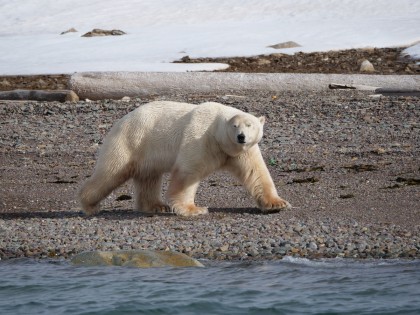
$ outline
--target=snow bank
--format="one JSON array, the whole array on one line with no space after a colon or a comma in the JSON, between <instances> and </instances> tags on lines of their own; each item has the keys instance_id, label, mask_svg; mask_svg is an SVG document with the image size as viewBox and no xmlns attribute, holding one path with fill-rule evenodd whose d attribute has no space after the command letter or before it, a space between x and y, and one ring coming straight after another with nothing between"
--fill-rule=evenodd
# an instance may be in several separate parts
<instances>
[{"instance_id":1,"label":"snow bank","mask_svg":"<svg viewBox=\"0 0 420 315\"><path fill-rule=\"evenodd\" d=\"M14 1L0 0L0 74L70 73L85 71L192 71L217 69L223 65L177 65L170 63L184 56L198 57L246 56L279 52L285 53L304 52L366 47L383 47L408 45L420 39L420 0L379 0L375 1L355 0L235 0L228 1L216 0L123 0L119 1L109 0L19 0L18 6ZM94 28L124 30L128 35L118 36L85 38L80 36ZM294 40L303 47L277 50L267 46ZM78 29L77 33L59 34L71 27Z\"/></svg>"}]
</instances>

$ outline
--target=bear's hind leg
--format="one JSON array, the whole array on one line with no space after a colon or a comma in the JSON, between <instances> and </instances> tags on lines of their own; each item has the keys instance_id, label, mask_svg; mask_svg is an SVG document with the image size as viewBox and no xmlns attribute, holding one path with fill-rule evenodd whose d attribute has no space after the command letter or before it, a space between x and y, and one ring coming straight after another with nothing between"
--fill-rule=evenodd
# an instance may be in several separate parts
<instances>
[{"instance_id":1,"label":"bear's hind leg","mask_svg":"<svg viewBox=\"0 0 420 315\"><path fill-rule=\"evenodd\" d=\"M175 170L171 176L171 181L168 190L168 198L170 202L172 210L178 215L185 216L194 216L208 213L208 209L205 207L197 207L194 201L197 188L199 184L199 180L193 178L188 176L183 176L179 171Z\"/></svg>"},{"instance_id":2,"label":"bear's hind leg","mask_svg":"<svg viewBox=\"0 0 420 315\"><path fill-rule=\"evenodd\" d=\"M121 185L125 182L130 178L132 169L128 164L127 166L123 167L118 170L110 170L96 169L94 173L83 185L79 192L79 199L81 203L83 211L88 215L92 215L100 211L99 203L106 197L116 188Z\"/></svg>"},{"instance_id":3,"label":"bear's hind leg","mask_svg":"<svg viewBox=\"0 0 420 315\"><path fill-rule=\"evenodd\" d=\"M161 196L162 178L162 174L149 174L149 175L142 177L139 175L134 176L133 180L135 189L136 201L136 207L138 211L153 213L157 213L170 212L170 207L162 201Z\"/></svg>"}]
</instances>

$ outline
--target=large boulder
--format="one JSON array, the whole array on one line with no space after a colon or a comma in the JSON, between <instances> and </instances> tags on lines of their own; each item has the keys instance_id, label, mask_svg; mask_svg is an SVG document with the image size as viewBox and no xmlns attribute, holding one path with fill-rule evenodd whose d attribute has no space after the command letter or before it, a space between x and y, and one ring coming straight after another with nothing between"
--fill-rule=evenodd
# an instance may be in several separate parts
<instances>
[{"instance_id":1,"label":"large boulder","mask_svg":"<svg viewBox=\"0 0 420 315\"><path fill-rule=\"evenodd\" d=\"M184 254L172 251L135 250L121 250L117 251L95 251L83 252L72 257L71 262L76 265L89 266L123 266L144 268L169 266L176 267L205 267L200 262Z\"/></svg>"}]
</instances>

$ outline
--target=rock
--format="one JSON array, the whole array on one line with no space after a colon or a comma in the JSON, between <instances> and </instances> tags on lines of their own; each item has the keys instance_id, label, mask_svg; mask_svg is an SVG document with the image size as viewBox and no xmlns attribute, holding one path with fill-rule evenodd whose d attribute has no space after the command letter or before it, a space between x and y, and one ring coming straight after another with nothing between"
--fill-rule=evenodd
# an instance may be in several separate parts
<instances>
[{"instance_id":1,"label":"rock","mask_svg":"<svg viewBox=\"0 0 420 315\"><path fill-rule=\"evenodd\" d=\"M360 68L360 72L365 73L374 73L375 71L374 67L370 61L368 60L364 60L361 64Z\"/></svg>"},{"instance_id":2,"label":"rock","mask_svg":"<svg viewBox=\"0 0 420 315\"><path fill-rule=\"evenodd\" d=\"M115 251L97 251L83 252L72 257L71 262L76 265L89 266L121 266L145 268L170 266L175 267L205 267L200 262L184 254L172 251L135 250L119 250Z\"/></svg>"},{"instance_id":3,"label":"rock","mask_svg":"<svg viewBox=\"0 0 420 315\"><path fill-rule=\"evenodd\" d=\"M273 53L268 56L270 57L277 58L288 57L288 55L283 53Z\"/></svg>"},{"instance_id":4,"label":"rock","mask_svg":"<svg viewBox=\"0 0 420 315\"><path fill-rule=\"evenodd\" d=\"M220 251L225 252L229 250L229 246L230 245L226 244L220 247Z\"/></svg>"},{"instance_id":5,"label":"rock","mask_svg":"<svg viewBox=\"0 0 420 315\"><path fill-rule=\"evenodd\" d=\"M40 78L37 83L38 83L39 86L43 89L45 89L47 86L48 85L46 81L45 81L41 78Z\"/></svg>"},{"instance_id":6,"label":"rock","mask_svg":"<svg viewBox=\"0 0 420 315\"><path fill-rule=\"evenodd\" d=\"M94 29L91 31L86 33L81 37L86 37L105 36L115 36L122 35L126 34L126 33L120 30L106 30L98 29Z\"/></svg>"},{"instance_id":7,"label":"rock","mask_svg":"<svg viewBox=\"0 0 420 315\"><path fill-rule=\"evenodd\" d=\"M75 28L71 28L59 34L62 35L72 32L78 32Z\"/></svg>"},{"instance_id":8,"label":"rock","mask_svg":"<svg viewBox=\"0 0 420 315\"><path fill-rule=\"evenodd\" d=\"M420 73L420 62L415 62L417 63L409 64L407 67L410 72Z\"/></svg>"},{"instance_id":9,"label":"rock","mask_svg":"<svg viewBox=\"0 0 420 315\"><path fill-rule=\"evenodd\" d=\"M187 63L191 61L191 58L187 55L185 56L180 59L182 62Z\"/></svg>"},{"instance_id":10,"label":"rock","mask_svg":"<svg viewBox=\"0 0 420 315\"><path fill-rule=\"evenodd\" d=\"M301 45L297 43L292 41L288 41L288 42L279 43L274 45L268 46L268 47L276 49L284 49L291 48L302 47Z\"/></svg>"},{"instance_id":11,"label":"rock","mask_svg":"<svg viewBox=\"0 0 420 315\"><path fill-rule=\"evenodd\" d=\"M317 244L314 242L310 242L308 247L312 250L317 250L318 248Z\"/></svg>"},{"instance_id":12,"label":"rock","mask_svg":"<svg viewBox=\"0 0 420 315\"><path fill-rule=\"evenodd\" d=\"M258 59L257 64L261 66L266 65L267 65L271 64L271 61L267 59Z\"/></svg>"},{"instance_id":13,"label":"rock","mask_svg":"<svg viewBox=\"0 0 420 315\"><path fill-rule=\"evenodd\" d=\"M3 79L0 83L0 87L4 89L11 87L12 85L7 79Z\"/></svg>"}]
</instances>

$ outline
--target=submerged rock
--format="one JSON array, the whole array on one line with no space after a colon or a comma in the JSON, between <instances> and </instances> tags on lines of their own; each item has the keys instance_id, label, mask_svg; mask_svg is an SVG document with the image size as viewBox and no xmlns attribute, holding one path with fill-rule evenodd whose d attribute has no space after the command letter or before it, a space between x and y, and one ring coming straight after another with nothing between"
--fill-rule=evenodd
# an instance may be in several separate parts
<instances>
[{"instance_id":1,"label":"submerged rock","mask_svg":"<svg viewBox=\"0 0 420 315\"><path fill-rule=\"evenodd\" d=\"M135 250L121 250L117 251L97 251L83 252L72 257L71 262L76 265L91 266L121 266L145 268L170 266L175 267L205 267L200 262L184 254L172 251Z\"/></svg>"}]
</instances>

